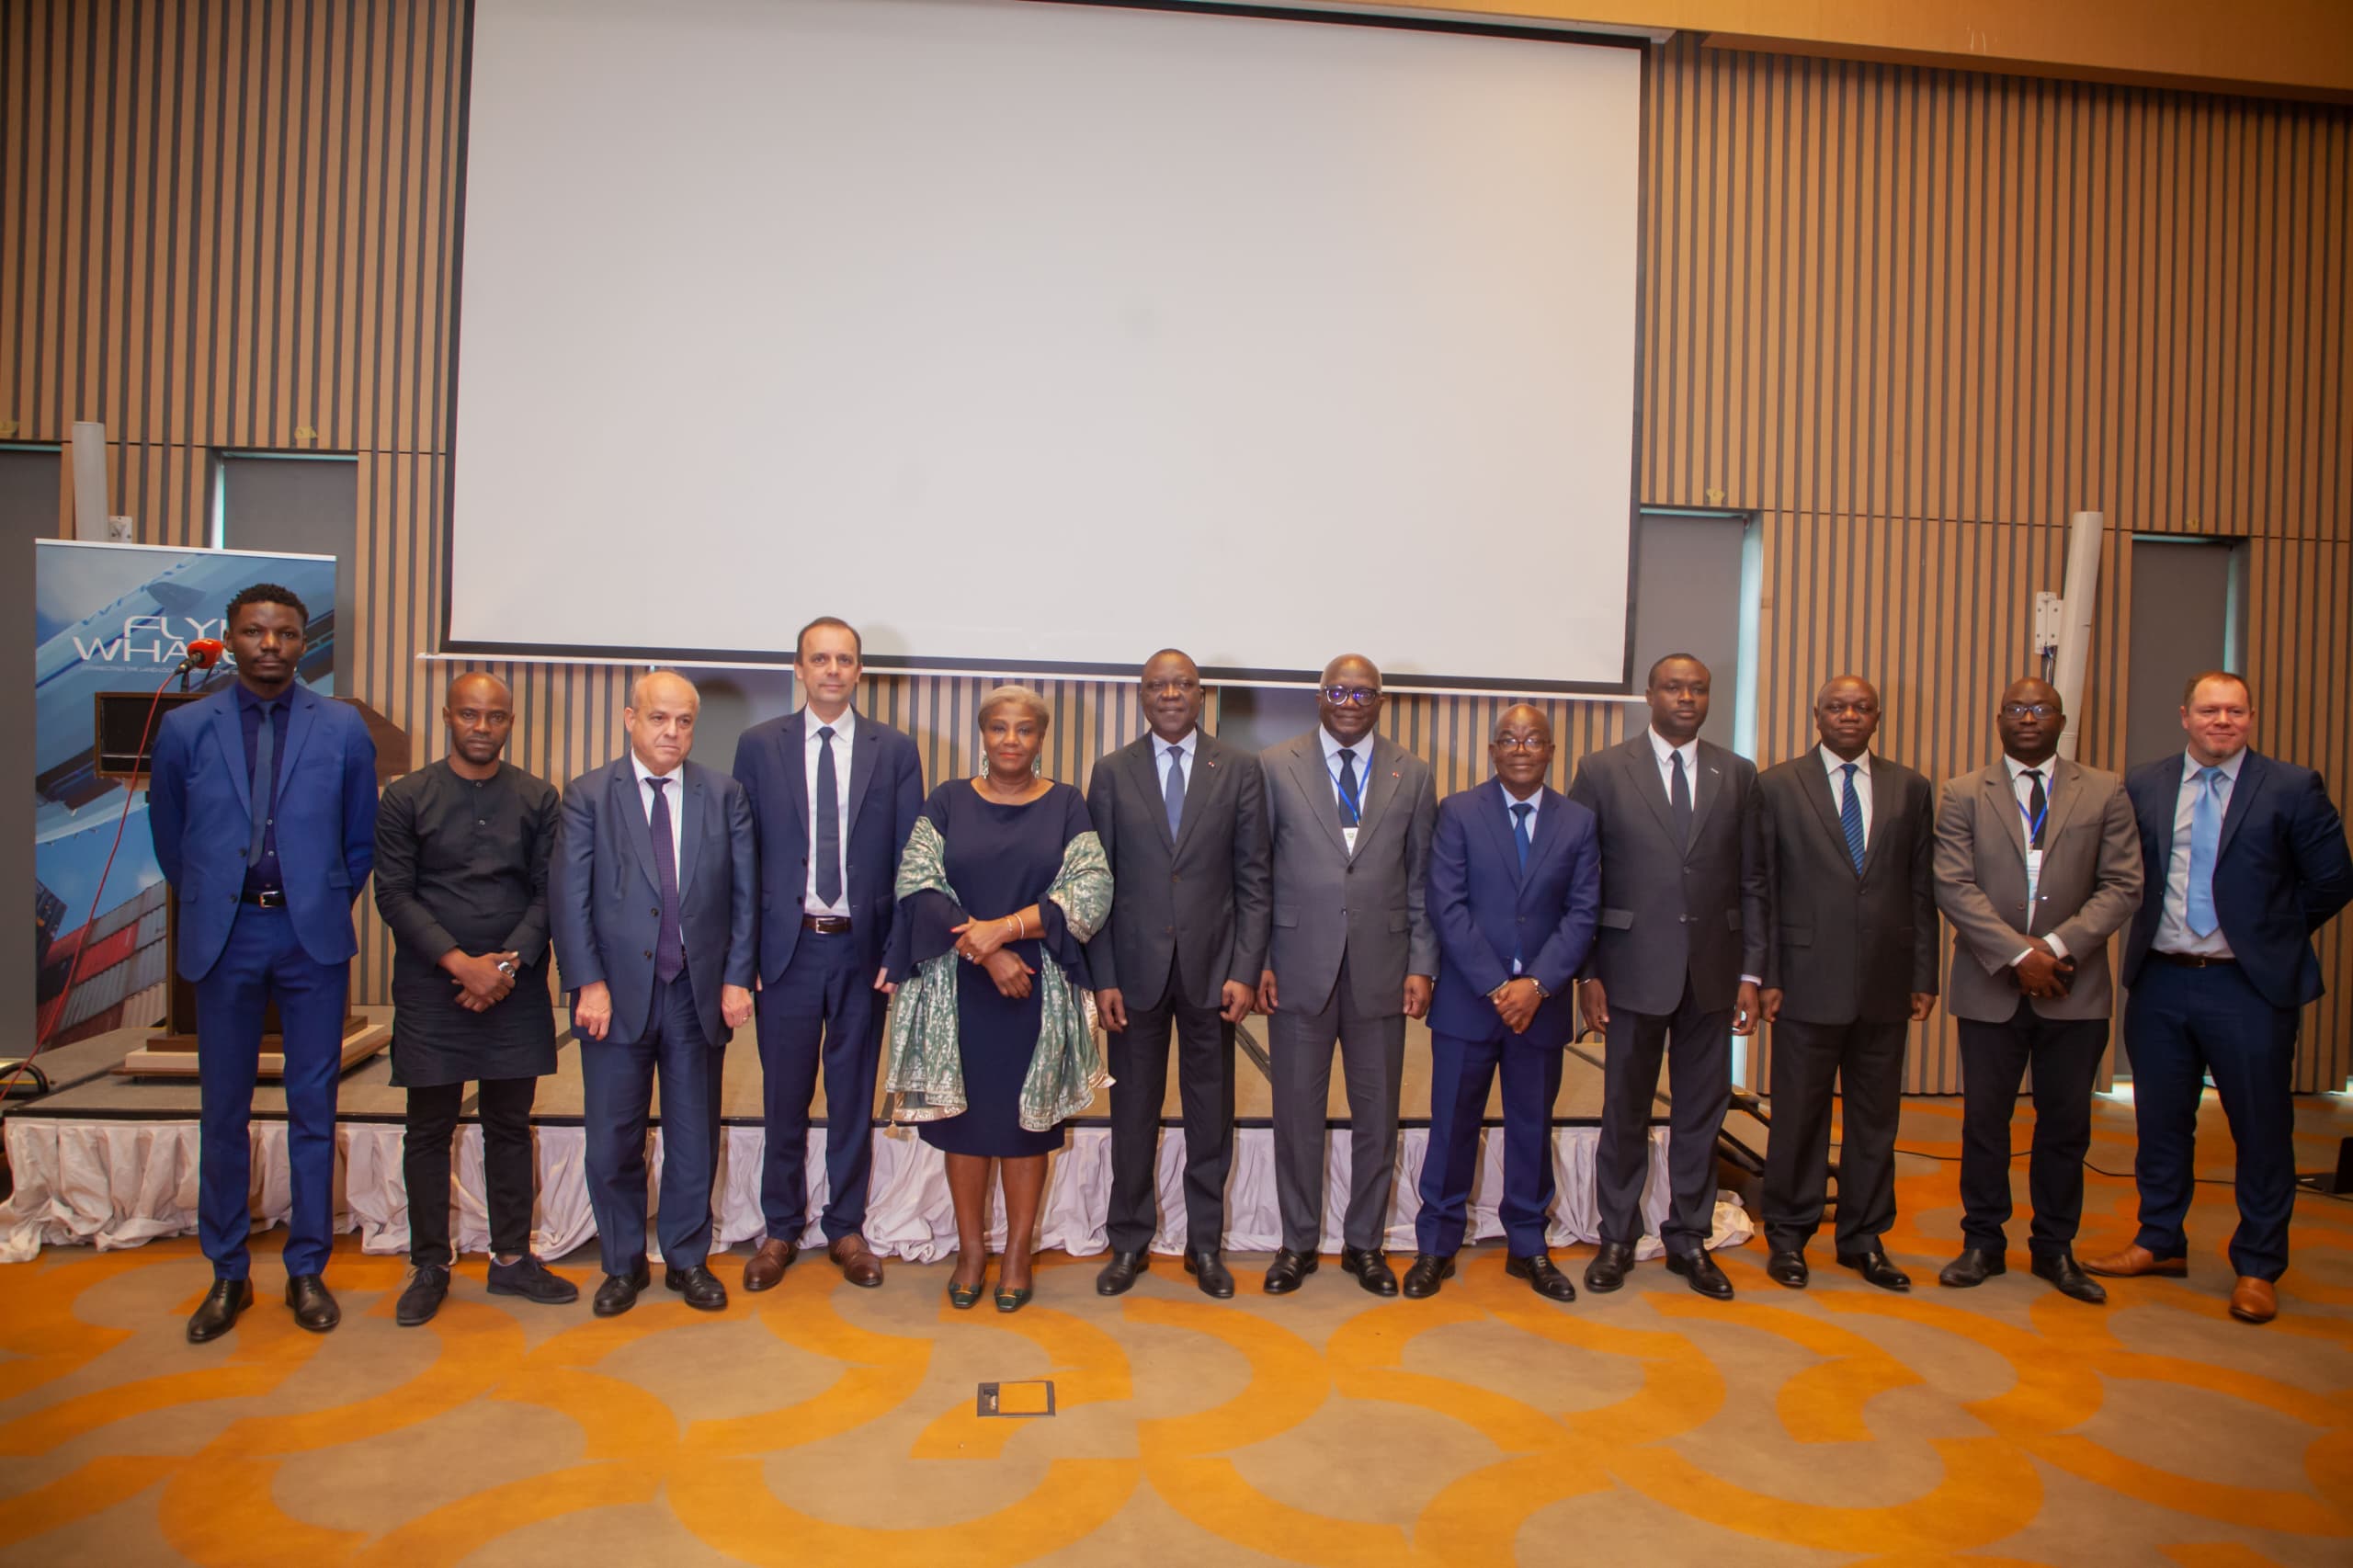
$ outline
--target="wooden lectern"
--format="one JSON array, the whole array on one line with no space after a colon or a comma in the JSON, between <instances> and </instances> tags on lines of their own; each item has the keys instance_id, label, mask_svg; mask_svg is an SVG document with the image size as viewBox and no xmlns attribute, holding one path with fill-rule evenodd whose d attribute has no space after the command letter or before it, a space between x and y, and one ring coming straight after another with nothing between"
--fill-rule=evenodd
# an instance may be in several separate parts
<instances>
[{"instance_id":1,"label":"wooden lectern","mask_svg":"<svg viewBox=\"0 0 2353 1568\"><path fill-rule=\"evenodd\" d=\"M194 985L179 977L176 965L177 890L170 891L166 899L166 971L169 980L167 1014L163 1031L151 1036L143 1048L132 1051L112 1071L119 1075L195 1077L199 1072L197 1018ZM151 756L138 753L135 738L116 749L107 737L139 733L154 694L143 692L99 693L94 733L100 737L96 770L99 777L119 779L133 789L144 780ZM371 707L353 698L337 699L362 715L375 746L379 788L408 771L409 742L404 732ZM346 1070L389 1046L392 1032L388 1024L370 1020L347 1007L342 1043L342 1070ZM259 1062L262 1079L282 1078L284 1060L276 1006L267 1010Z\"/></svg>"}]
</instances>

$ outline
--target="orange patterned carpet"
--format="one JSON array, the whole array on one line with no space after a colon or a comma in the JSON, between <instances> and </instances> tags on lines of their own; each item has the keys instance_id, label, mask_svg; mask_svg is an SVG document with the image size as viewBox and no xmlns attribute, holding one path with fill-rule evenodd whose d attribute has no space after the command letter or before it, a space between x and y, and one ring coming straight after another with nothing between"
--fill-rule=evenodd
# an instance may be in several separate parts
<instances>
[{"instance_id":1,"label":"orange patterned carpet","mask_svg":"<svg viewBox=\"0 0 2353 1568\"><path fill-rule=\"evenodd\" d=\"M191 1239L103 1256L60 1248L0 1276L0 1563L917 1563L932 1568L1024 1562L1834 1563L2347 1564L2353 1546L2353 1205L2302 1199L2279 1321L2257 1329L2227 1319L2229 1188L2201 1187L2189 1280L2113 1282L2107 1310L2070 1303L2025 1273L2020 1221L2009 1276L1965 1294L1932 1283L1958 1233L1952 1165L1907 1158L1891 1250L1923 1288L1893 1297L1829 1265L1824 1238L1812 1290L1790 1293L1764 1279L1761 1243L1722 1256L1739 1300L1711 1304L1651 1264L1619 1295L1555 1308L1503 1276L1499 1253L1482 1250L1435 1301L1378 1302L1328 1263L1297 1297L1207 1301L1165 1260L1128 1297L1097 1299L1092 1260L1044 1259L1036 1305L1015 1316L945 1308L946 1267L893 1266L882 1290L852 1290L820 1259L797 1264L779 1290L699 1315L659 1290L620 1320L486 1297L478 1258L430 1328L392 1324L401 1261L339 1251L328 1276L347 1312L335 1335L302 1334L278 1303L274 1242L256 1246L257 1307L224 1343L188 1346L180 1324L210 1278ZM983 1419L973 1413L978 1382L1044 1378L1055 1384L1051 1419ZM2131 1183L2091 1176L2083 1252L2130 1237ZM2300 1165L2330 1165L2353 1107L2330 1096L2300 1107ZM1958 1102L1908 1102L1904 1148L1956 1153ZM2130 1169L2131 1107L2102 1101L2094 1164ZM2231 1150L2211 1105L2200 1169L2226 1177ZM593 1286L593 1251L564 1268Z\"/></svg>"}]
</instances>

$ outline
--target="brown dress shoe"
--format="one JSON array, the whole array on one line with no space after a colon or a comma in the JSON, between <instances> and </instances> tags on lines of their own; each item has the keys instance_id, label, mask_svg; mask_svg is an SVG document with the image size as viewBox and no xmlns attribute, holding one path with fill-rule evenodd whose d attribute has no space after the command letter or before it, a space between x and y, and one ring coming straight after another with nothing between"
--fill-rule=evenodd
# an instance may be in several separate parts
<instances>
[{"instance_id":1,"label":"brown dress shoe","mask_svg":"<svg viewBox=\"0 0 2353 1568\"><path fill-rule=\"evenodd\" d=\"M2268 1323L2278 1314L2276 1294L2272 1282L2251 1277L2240 1277L2230 1299L2230 1313L2240 1321L2258 1324Z\"/></svg>"},{"instance_id":2,"label":"brown dress shoe","mask_svg":"<svg viewBox=\"0 0 2353 1568\"><path fill-rule=\"evenodd\" d=\"M854 1233L835 1240L829 1250L829 1257L840 1267L848 1283L862 1288L876 1288L881 1284L883 1277L880 1260L870 1252L861 1234Z\"/></svg>"},{"instance_id":3,"label":"brown dress shoe","mask_svg":"<svg viewBox=\"0 0 2353 1568\"><path fill-rule=\"evenodd\" d=\"M797 1247L793 1242L769 1238L764 1240L744 1268L742 1279L743 1288L748 1292L766 1291L779 1283L796 1255Z\"/></svg>"},{"instance_id":4,"label":"brown dress shoe","mask_svg":"<svg viewBox=\"0 0 2353 1568\"><path fill-rule=\"evenodd\" d=\"M2114 1278L2154 1277L2181 1278L2188 1274L2187 1258L2161 1258L2136 1243L2109 1255L2082 1261L2081 1267L2092 1275Z\"/></svg>"}]
</instances>

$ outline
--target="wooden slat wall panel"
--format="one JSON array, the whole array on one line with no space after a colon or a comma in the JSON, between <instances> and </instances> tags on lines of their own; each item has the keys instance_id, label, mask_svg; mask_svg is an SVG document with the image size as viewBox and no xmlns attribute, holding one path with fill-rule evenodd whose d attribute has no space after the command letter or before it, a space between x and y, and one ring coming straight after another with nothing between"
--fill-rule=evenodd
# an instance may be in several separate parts
<instances>
[{"instance_id":1,"label":"wooden slat wall panel","mask_svg":"<svg viewBox=\"0 0 2353 1568\"><path fill-rule=\"evenodd\" d=\"M2269 750L2353 778L2353 410L2347 394L2353 116L2347 109L1702 49L1685 37L1654 51L1646 204L1639 493L1645 503L1752 511L1765 536L1757 723L1762 762L1802 749L1813 687L1848 666L1881 684L1888 752L1940 778L1989 758L1994 689L2025 662L2031 592L2058 585L2069 512L2097 507L2117 531L2192 531L2249 538L2250 663ZM157 542L201 542L215 449L332 449L359 455L361 626L352 630L347 687L410 728L418 762L443 749L437 713L449 670L415 658L438 644L463 0L21 0L0 10L0 419L19 439L63 440L75 418L108 422L115 504ZM614 754L630 670L516 665L518 763L564 779ZM987 680L872 678L861 703L917 736L933 779L972 767L972 708ZM2105 552L2082 756L2120 767L2130 552L2118 537ZM1441 793L1478 780L1497 699L1395 699L1382 729L1434 763ZM1140 723L1127 683L1053 682L1051 768L1074 782ZM2324 941L2333 994L2310 1017L2299 1081L2336 1087L2348 1070L2353 950L2340 926ZM1552 701L1563 762L1623 736L1621 703ZM1910 1086L1949 1091L1959 1081L1948 1028L1923 1031ZM390 949L371 926L359 983L379 995Z\"/></svg>"}]
</instances>

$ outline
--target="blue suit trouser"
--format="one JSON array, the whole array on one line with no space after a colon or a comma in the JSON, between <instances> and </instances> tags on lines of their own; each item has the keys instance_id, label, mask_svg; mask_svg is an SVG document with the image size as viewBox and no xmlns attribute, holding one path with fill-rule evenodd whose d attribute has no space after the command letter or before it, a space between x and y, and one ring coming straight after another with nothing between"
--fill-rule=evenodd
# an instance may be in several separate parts
<instances>
[{"instance_id":1,"label":"blue suit trouser","mask_svg":"<svg viewBox=\"0 0 2353 1568\"><path fill-rule=\"evenodd\" d=\"M2237 1275L2274 1281L2285 1271L2295 1184L2291 1087L2299 1013L2273 1006L2230 963L2192 970L2150 959L2128 998L2124 1024L2133 1078L2138 1139L2135 1171L2140 1198L2139 1244L2162 1259L2187 1256L2185 1222L2193 1194L2196 1123L2206 1075L2211 1074L2236 1146L2235 1192L2240 1219L2228 1250Z\"/></svg>"},{"instance_id":2,"label":"blue suit trouser","mask_svg":"<svg viewBox=\"0 0 2353 1568\"><path fill-rule=\"evenodd\" d=\"M1563 1051L1507 1036L1477 1041L1433 1030L1429 1135L1420 1176L1416 1239L1418 1252L1450 1257L1465 1241L1469 1205L1487 1096L1499 1070L1503 1080L1505 1178L1499 1210L1511 1256L1529 1256L1547 1250L1546 1221L1555 1193L1551 1131L1552 1112L1562 1084Z\"/></svg>"},{"instance_id":3,"label":"blue suit trouser","mask_svg":"<svg viewBox=\"0 0 2353 1568\"><path fill-rule=\"evenodd\" d=\"M241 905L225 947L210 971L196 983L200 1100L199 1233L202 1248L220 1279L244 1279L250 1270L250 1119L267 1004L278 1002L282 1031L291 1202L282 1258L289 1277L321 1275L328 1259L332 1236L335 1119L343 1027L348 997L348 960L322 964L303 951L286 909Z\"/></svg>"},{"instance_id":4,"label":"blue suit trouser","mask_svg":"<svg viewBox=\"0 0 2353 1568\"><path fill-rule=\"evenodd\" d=\"M723 1046L707 1040L695 1008L690 981L683 973L676 982L655 983L645 1026L632 1042L580 1041L587 1185L606 1273L627 1276L644 1259L649 1187L646 1145L653 1093L658 1074L664 1140L657 1233L665 1266L684 1269L706 1262L712 1233L711 1195L718 1160Z\"/></svg>"},{"instance_id":5,"label":"blue suit trouser","mask_svg":"<svg viewBox=\"0 0 2353 1568\"><path fill-rule=\"evenodd\" d=\"M782 976L763 985L756 1000L758 1050L762 1064L765 1140L760 1197L767 1237L798 1243L807 1223L807 1136L820 1062L826 1093L826 1199L821 1222L827 1244L863 1231L871 1168L872 1127L884 1008L872 984L877 966L860 962L852 936L802 931Z\"/></svg>"}]
</instances>

